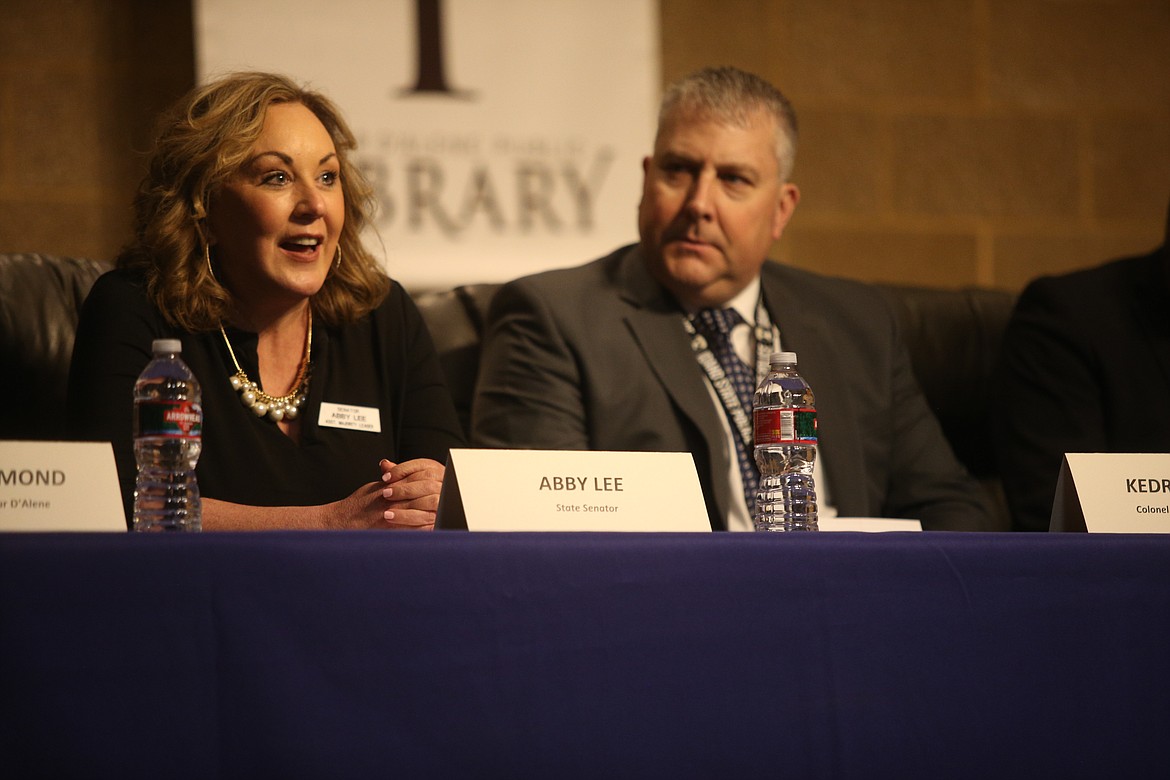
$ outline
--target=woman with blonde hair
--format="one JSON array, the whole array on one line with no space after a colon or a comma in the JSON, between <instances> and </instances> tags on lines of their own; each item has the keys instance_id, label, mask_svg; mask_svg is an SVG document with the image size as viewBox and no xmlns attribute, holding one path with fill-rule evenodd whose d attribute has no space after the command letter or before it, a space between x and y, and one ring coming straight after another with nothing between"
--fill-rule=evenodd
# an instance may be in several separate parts
<instances>
[{"instance_id":1,"label":"woman with blonde hair","mask_svg":"<svg viewBox=\"0 0 1170 780\"><path fill-rule=\"evenodd\" d=\"M81 314L70 377L69 422L75 437L113 442L124 499L130 507L136 470L132 443L133 385L149 359L153 339L181 338L184 358L202 385L204 411L203 448L197 467L205 529L432 527L448 448L462 444L462 435L427 329L408 295L387 277L361 243L360 233L372 210L372 194L350 158L356 140L335 106L325 97L276 74L240 72L195 89L163 116L148 172L135 199L135 238L91 291Z\"/></svg>"}]
</instances>

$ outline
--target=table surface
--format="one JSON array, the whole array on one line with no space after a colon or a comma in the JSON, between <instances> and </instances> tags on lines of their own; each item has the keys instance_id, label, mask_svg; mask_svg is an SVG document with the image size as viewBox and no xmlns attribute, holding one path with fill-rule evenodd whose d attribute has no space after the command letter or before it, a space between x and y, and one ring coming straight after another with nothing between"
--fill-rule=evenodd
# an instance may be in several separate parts
<instances>
[{"instance_id":1,"label":"table surface","mask_svg":"<svg viewBox=\"0 0 1170 780\"><path fill-rule=\"evenodd\" d=\"M283 532L238 534L0 534L0 764L43 776L132 777L751 777L1170 777L1170 536L1018 534L528 534Z\"/></svg>"}]
</instances>

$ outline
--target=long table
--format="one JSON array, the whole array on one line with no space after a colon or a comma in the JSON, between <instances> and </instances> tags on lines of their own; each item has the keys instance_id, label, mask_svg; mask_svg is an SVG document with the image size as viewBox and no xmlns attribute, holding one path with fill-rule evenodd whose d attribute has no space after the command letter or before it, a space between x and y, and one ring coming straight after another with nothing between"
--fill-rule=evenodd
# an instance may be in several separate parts
<instances>
[{"instance_id":1,"label":"long table","mask_svg":"<svg viewBox=\"0 0 1170 780\"><path fill-rule=\"evenodd\" d=\"M1170 537L994 534L521 534L306 532L184 535L0 534L0 773L6 776L222 778L282 777L637 777L1170 777Z\"/></svg>"}]
</instances>

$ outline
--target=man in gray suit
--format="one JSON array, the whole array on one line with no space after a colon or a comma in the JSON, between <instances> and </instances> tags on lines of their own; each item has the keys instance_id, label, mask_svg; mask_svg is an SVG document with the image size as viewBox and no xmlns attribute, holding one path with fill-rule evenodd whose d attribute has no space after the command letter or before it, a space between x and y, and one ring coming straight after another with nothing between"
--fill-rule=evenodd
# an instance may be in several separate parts
<instances>
[{"instance_id":1,"label":"man in gray suit","mask_svg":"<svg viewBox=\"0 0 1170 780\"><path fill-rule=\"evenodd\" d=\"M918 518L926 529L980 530L990 523L978 488L955 459L916 384L892 314L876 291L860 283L824 277L767 261L767 252L780 236L800 198L789 178L795 155L796 118L786 98L768 82L732 67L702 70L670 87L663 98L653 155L643 160L644 184L638 219L640 241L584 266L541 273L506 284L494 299L489 316L472 421L473 442L493 447L691 452L695 460L713 529L750 529L749 490L750 447L724 407L735 406L715 390L718 383L696 360L704 342L692 337L702 309L734 308L731 345L759 382L771 350L797 351L800 371L815 391L820 441L816 478L822 514Z\"/></svg>"}]
</instances>

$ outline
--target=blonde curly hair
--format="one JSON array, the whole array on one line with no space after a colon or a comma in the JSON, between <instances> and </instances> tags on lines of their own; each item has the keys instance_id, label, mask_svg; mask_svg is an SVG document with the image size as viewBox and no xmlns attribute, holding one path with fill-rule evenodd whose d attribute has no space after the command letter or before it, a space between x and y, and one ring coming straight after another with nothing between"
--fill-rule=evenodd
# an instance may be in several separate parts
<instances>
[{"instance_id":1,"label":"blonde curly hair","mask_svg":"<svg viewBox=\"0 0 1170 780\"><path fill-rule=\"evenodd\" d=\"M245 164L264 124L268 108L276 103L300 103L320 120L333 140L340 168L345 218L339 244L344 262L330 270L321 289L310 300L315 317L332 326L355 321L378 306L390 289L390 280L362 244L359 234L374 211L373 191L349 158L357 140L331 100L276 73L246 72L228 75L191 91L161 117L148 169L135 198L135 239L118 255L117 267L141 269L146 276L147 292L169 322L192 332L215 330L226 320L234 305L232 293L218 282L205 261L206 223L209 206L217 191Z\"/></svg>"}]
</instances>

